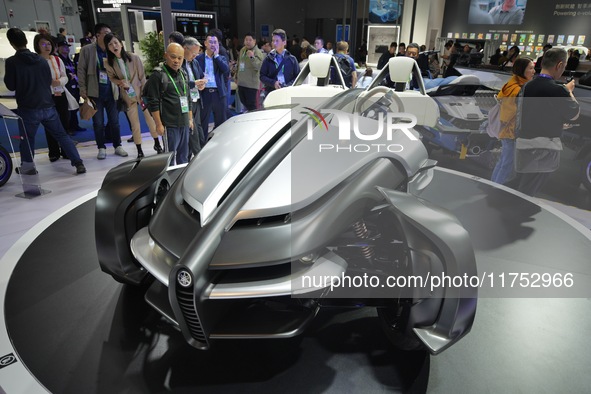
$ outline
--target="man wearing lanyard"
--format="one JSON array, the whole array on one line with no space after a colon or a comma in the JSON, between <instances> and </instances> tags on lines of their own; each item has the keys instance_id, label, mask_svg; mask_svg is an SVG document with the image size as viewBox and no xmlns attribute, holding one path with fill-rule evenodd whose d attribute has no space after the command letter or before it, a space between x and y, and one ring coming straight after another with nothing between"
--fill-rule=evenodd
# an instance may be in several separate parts
<instances>
[{"instance_id":1,"label":"man wearing lanyard","mask_svg":"<svg viewBox=\"0 0 591 394\"><path fill-rule=\"evenodd\" d=\"M256 41L253 33L247 33L244 38L244 46L241 50L239 56L239 61L237 77L238 91L240 100L249 111L256 110L257 104L256 102L257 94L260 84L260 69L264 56L262 52L256 45Z\"/></svg>"},{"instance_id":2,"label":"man wearing lanyard","mask_svg":"<svg viewBox=\"0 0 591 394\"><path fill-rule=\"evenodd\" d=\"M182 46L176 43L170 43L167 48L165 54L165 64L160 68L154 68L144 88L144 98L155 122L157 134L164 135L166 130L168 141L168 150L175 153L176 164L188 163L188 141L190 130L194 128L191 104L191 96L186 73L181 67L184 60L184 50ZM167 82L162 82L165 77Z\"/></svg>"},{"instance_id":3,"label":"man wearing lanyard","mask_svg":"<svg viewBox=\"0 0 591 394\"><path fill-rule=\"evenodd\" d=\"M225 57L219 55L219 43L216 35L210 31L207 36L205 42L206 52L197 56L196 60L203 71L204 71L206 80L205 87L201 92L203 106L201 112L201 125L203 129L203 135L202 146L204 146L208 139L209 125L209 118L212 111L214 115L214 129L223 123L226 119L226 97L227 91L226 82L229 75L230 68Z\"/></svg>"},{"instance_id":4,"label":"man wearing lanyard","mask_svg":"<svg viewBox=\"0 0 591 394\"><path fill-rule=\"evenodd\" d=\"M206 80L203 77L203 72L195 59L201 50L201 45L198 40L192 37L186 37L183 43L184 55L183 68L187 74L191 97L193 118L194 127L189 136L189 156L196 156L202 148L201 142L204 138L203 133L203 129L201 125L201 112L202 102L200 99L200 93L205 87Z\"/></svg>"},{"instance_id":5,"label":"man wearing lanyard","mask_svg":"<svg viewBox=\"0 0 591 394\"><path fill-rule=\"evenodd\" d=\"M94 28L96 39L96 43L84 46L81 50L79 60L77 73L80 91L80 95L86 102L89 98L95 103L97 111L93 118L93 126L96 142L99 151L97 157L100 161L106 157L104 114L104 110L106 110L111 133L111 137L116 156L128 157L128 153L122 148L121 143L119 120L119 113L117 109L116 100L118 97L118 90L114 91L108 77L104 64L106 62L107 55L103 39L105 35L111 32L110 26L99 22Z\"/></svg>"},{"instance_id":6,"label":"man wearing lanyard","mask_svg":"<svg viewBox=\"0 0 591 394\"><path fill-rule=\"evenodd\" d=\"M559 145L564 123L578 119L579 113L579 105L573 94L575 85L574 80L564 85L556 83L555 80L561 77L565 69L567 61L567 52L562 48L552 48L545 52L540 75L523 86L520 93L523 97L518 100L518 107L516 131L517 132L516 149L520 149L520 145L529 145L533 147L532 151L536 151L536 144L543 142L538 137L555 140ZM542 187L552 172L521 172L517 167L519 182L517 190L533 197ZM518 151L515 159L520 156Z\"/></svg>"},{"instance_id":7,"label":"man wearing lanyard","mask_svg":"<svg viewBox=\"0 0 591 394\"><path fill-rule=\"evenodd\" d=\"M285 49L286 41L286 32L280 28L273 31L272 40L274 50L269 53L263 62L260 73L260 80L265 86L267 92L287 86L291 86L299 73L299 65L296 58Z\"/></svg>"}]
</instances>

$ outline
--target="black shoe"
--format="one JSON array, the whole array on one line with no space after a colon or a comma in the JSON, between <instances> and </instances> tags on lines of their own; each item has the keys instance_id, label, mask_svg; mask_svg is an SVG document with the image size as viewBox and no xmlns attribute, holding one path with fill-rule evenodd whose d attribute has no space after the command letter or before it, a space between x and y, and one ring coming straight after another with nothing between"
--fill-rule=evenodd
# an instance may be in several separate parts
<instances>
[{"instance_id":1,"label":"black shoe","mask_svg":"<svg viewBox=\"0 0 591 394\"><path fill-rule=\"evenodd\" d=\"M131 138L127 139L128 144L129 143L133 143L134 142L133 137L129 137Z\"/></svg>"},{"instance_id":2,"label":"black shoe","mask_svg":"<svg viewBox=\"0 0 591 394\"><path fill-rule=\"evenodd\" d=\"M143 152L139 152L137 156L137 159L141 159L145 157Z\"/></svg>"},{"instance_id":3,"label":"black shoe","mask_svg":"<svg viewBox=\"0 0 591 394\"><path fill-rule=\"evenodd\" d=\"M49 156L49 160L50 162L54 162L58 160L59 160L60 156L59 155L57 156Z\"/></svg>"},{"instance_id":4,"label":"black shoe","mask_svg":"<svg viewBox=\"0 0 591 394\"><path fill-rule=\"evenodd\" d=\"M164 152L161 146L162 145L156 144L154 146L154 150L158 153L156 154L160 154Z\"/></svg>"},{"instance_id":5,"label":"black shoe","mask_svg":"<svg viewBox=\"0 0 591 394\"><path fill-rule=\"evenodd\" d=\"M75 165L76 169L76 173L78 174L82 174L87 172L85 171L87 171L85 167L82 163Z\"/></svg>"},{"instance_id":6,"label":"black shoe","mask_svg":"<svg viewBox=\"0 0 591 394\"><path fill-rule=\"evenodd\" d=\"M33 168L29 170L21 171L21 167L17 167L16 166L15 171L17 174L28 175L34 175L38 174L38 171L34 168Z\"/></svg>"}]
</instances>

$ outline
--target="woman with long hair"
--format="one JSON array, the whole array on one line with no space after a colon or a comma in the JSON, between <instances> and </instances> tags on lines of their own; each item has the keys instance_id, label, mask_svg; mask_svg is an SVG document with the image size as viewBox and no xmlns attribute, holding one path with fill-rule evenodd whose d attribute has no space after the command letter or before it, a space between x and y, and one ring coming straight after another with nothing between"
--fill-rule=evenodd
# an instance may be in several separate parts
<instances>
[{"instance_id":1,"label":"woman with long hair","mask_svg":"<svg viewBox=\"0 0 591 394\"><path fill-rule=\"evenodd\" d=\"M107 62L105 65L109 79L119 87L119 93L126 106L127 115L131 125L133 140L136 145L139 159L144 157L141 145L142 140L140 126L138 108L138 104L142 106L142 111L151 135L154 140L154 149L159 153L163 152L159 141L154 120L147 110L142 104L141 92L146 82L145 74L143 65L139 57L135 54L126 52L119 38L114 33L109 33L104 38L104 43L107 50Z\"/></svg>"},{"instance_id":2,"label":"woman with long hair","mask_svg":"<svg viewBox=\"0 0 591 394\"><path fill-rule=\"evenodd\" d=\"M53 100L64 130L68 129L70 113L69 114L68 103L65 91L65 87L68 81L68 77L66 73L66 69L64 64L59 57L54 54L56 48L52 37L46 33L41 33L34 37L34 51L48 62L51 73L52 79L51 87ZM65 152L61 150L59 144L47 130L45 132L48 145L48 150L49 160L52 162L59 160L60 156L67 158Z\"/></svg>"},{"instance_id":3,"label":"woman with long hair","mask_svg":"<svg viewBox=\"0 0 591 394\"><path fill-rule=\"evenodd\" d=\"M513 179L516 173L514 167L515 143L515 131L517 107L517 97L522 88L528 81L532 80L535 73L534 67L534 63L531 58L523 57L515 60L512 69L512 76L506 84L501 89L497 97L501 104L500 113L501 128L499 133L499 137L502 145L501 154L492 174L491 181L501 184L505 184Z\"/></svg>"}]
</instances>

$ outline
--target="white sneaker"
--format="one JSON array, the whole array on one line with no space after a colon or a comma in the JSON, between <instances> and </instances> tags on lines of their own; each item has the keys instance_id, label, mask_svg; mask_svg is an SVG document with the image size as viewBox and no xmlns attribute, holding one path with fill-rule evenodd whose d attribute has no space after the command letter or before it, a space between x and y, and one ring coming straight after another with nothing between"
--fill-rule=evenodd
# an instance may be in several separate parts
<instances>
[{"instance_id":1,"label":"white sneaker","mask_svg":"<svg viewBox=\"0 0 591 394\"><path fill-rule=\"evenodd\" d=\"M104 148L99 148L98 154L97 155L97 159L102 160L106 159L106 149Z\"/></svg>"},{"instance_id":2,"label":"white sneaker","mask_svg":"<svg viewBox=\"0 0 591 394\"><path fill-rule=\"evenodd\" d=\"M128 153L121 147L123 146L119 146L115 148L115 154L122 157L127 157L128 155Z\"/></svg>"}]
</instances>

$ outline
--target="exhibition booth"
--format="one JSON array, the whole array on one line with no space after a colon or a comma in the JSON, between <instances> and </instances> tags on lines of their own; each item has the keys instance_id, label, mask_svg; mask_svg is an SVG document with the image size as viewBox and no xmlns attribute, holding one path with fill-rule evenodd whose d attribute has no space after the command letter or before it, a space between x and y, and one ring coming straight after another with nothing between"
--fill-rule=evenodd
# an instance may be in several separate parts
<instances>
[{"instance_id":1,"label":"exhibition booth","mask_svg":"<svg viewBox=\"0 0 591 394\"><path fill-rule=\"evenodd\" d=\"M498 141L482 129L498 91L512 75L504 71L474 67L456 67L460 77L446 85L431 87L412 58L393 57L367 89L337 90L326 81L331 57L326 61L308 64L306 71L321 76L313 98L289 90L290 103L234 116L217 128L201 152L187 165L172 166L170 152L133 160L112 157L93 166L94 145L78 147L89 164L88 185L76 188L61 182L56 192L14 204L15 177L0 189L0 200L8 211L1 218L3 238L30 212L32 218L0 259L0 393L237 392L284 393L401 392L409 393L490 392L586 392L591 385L587 330L591 325L591 219L591 88L576 86L574 94L581 106L580 118L565 126L561 165L535 198L488 180L499 153ZM525 54L536 58L544 44L589 47L591 4L559 4L555 1L515 1L521 11L520 23L492 24L489 11L500 1L463 0L446 3L440 39L483 41L487 48L519 46ZM387 7L370 0L367 33L375 47L371 55L376 61L385 41L400 39L403 1ZM177 28L201 26L204 15L176 14ZM378 285L371 283L335 291L347 277L377 277ZM65 176L40 159L39 185L43 187L43 171ZM128 22L124 34L133 36Z\"/></svg>"}]
</instances>

